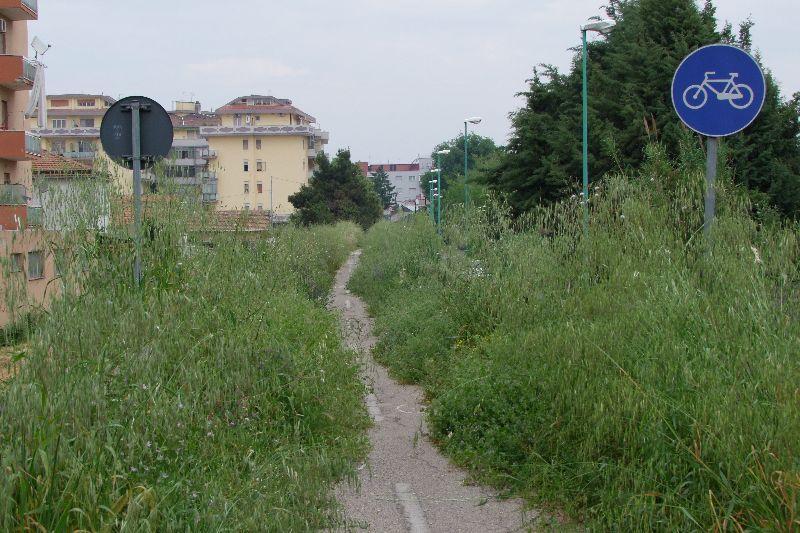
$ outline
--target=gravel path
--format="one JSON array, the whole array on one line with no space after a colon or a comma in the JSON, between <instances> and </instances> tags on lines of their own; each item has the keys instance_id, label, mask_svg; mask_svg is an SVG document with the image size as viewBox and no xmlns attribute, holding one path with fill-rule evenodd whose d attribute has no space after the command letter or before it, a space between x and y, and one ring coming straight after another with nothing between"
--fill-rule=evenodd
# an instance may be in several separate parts
<instances>
[{"instance_id":1,"label":"gravel path","mask_svg":"<svg viewBox=\"0 0 800 533\"><path fill-rule=\"evenodd\" d=\"M380 532L500 532L533 530L538 513L524 511L520 500L498 500L495 492L486 488L465 485L466 474L449 463L427 439L422 392L418 387L400 385L389 377L385 368L373 362L369 354L376 341L371 332L372 324L362 301L347 290L346 285L358 263L360 252L355 252L338 274L329 307L341 312L344 334L349 345L364 354L364 379L371 391L365 400L375 424L369 433L372 449L366 464L361 466L359 475L360 489L343 483L335 493L346 510L347 531L366 530Z\"/></svg>"}]
</instances>

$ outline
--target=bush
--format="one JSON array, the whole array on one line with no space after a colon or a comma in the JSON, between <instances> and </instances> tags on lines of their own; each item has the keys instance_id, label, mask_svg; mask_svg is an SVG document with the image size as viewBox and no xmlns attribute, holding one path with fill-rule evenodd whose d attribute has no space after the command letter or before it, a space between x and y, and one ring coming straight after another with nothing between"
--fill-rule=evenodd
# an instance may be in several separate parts
<instances>
[{"instance_id":1,"label":"bush","mask_svg":"<svg viewBox=\"0 0 800 533\"><path fill-rule=\"evenodd\" d=\"M757 223L750 217L741 192L722 180L720 210L711 246L702 241L702 174L690 170L665 168L658 149L649 152L649 170L669 173L611 178L591 196L592 222L589 240L582 237L580 204L576 198L515 222L496 207L470 213L450 213L445 241L437 238L424 217L408 225L377 224L366 236L364 259L352 287L366 298L377 319L378 353L396 376L422 383L431 399L429 419L433 436L448 454L483 478L539 502L556 503L592 528L623 530L761 529L788 531L800 528L800 474L796 444L800 438L797 398L800 375L798 323L800 316L800 241L797 227Z\"/></svg>"},{"instance_id":2,"label":"bush","mask_svg":"<svg viewBox=\"0 0 800 533\"><path fill-rule=\"evenodd\" d=\"M151 229L144 244L145 277L141 290L131 286L131 244L124 227L112 227L90 239L82 231L72 233L73 267L64 273L65 294L39 322L18 377L0 390L0 527L4 530L250 530L293 531L329 527L339 518L331 493L332 482L352 474L352 462L365 454L368 419L362 404L363 391L354 354L342 348L336 320L323 306L335 272L359 239L360 230L352 224L308 229L287 228L264 238L232 233L202 238L193 211L170 201L163 206L170 214L147 212Z\"/></svg>"}]
</instances>

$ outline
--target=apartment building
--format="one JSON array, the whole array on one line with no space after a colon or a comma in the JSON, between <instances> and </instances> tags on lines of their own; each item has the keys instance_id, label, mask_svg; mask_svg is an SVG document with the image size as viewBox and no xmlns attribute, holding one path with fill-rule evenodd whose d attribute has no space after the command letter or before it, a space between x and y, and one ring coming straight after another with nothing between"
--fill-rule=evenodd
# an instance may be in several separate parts
<instances>
[{"instance_id":1,"label":"apartment building","mask_svg":"<svg viewBox=\"0 0 800 533\"><path fill-rule=\"evenodd\" d=\"M313 173L316 157L328 142L329 134L319 129L315 118L294 106L291 100L261 95L251 95L236 98L215 111L221 123L215 126L200 126L199 136L208 139L209 147L216 157L212 169L216 171L218 189L217 210L270 210L270 205L277 218L287 217L294 209L288 200L289 196L297 192Z\"/></svg>"},{"instance_id":2,"label":"apartment building","mask_svg":"<svg viewBox=\"0 0 800 533\"><path fill-rule=\"evenodd\" d=\"M38 128L38 112L29 118L28 125L32 133L40 137L42 142L42 148L48 152L79 161L92 167L99 166L111 173L124 191L132 190L132 171L113 163L103 150L100 138L100 129L104 115L116 101L113 97L100 94L86 94L77 93L46 95L47 114L47 124L42 128Z\"/></svg>"},{"instance_id":3,"label":"apartment building","mask_svg":"<svg viewBox=\"0 0 800 533\"><path fill-rule=\"evenodd\" d=\"M52 255L48 250L45 236L41 232L30 229L31 224L40 222L41 212L31 205L33 184L31 158L41 153L41 140L27 131L24 114L35 78L36 65L26 57L28 50L28 21L38 19L38 0L0 0L0 95L0 216L0 327L5 326L13 317L47 301L57 287L49 283L56 273Z\"/></svg>"},{"instance_id":4,"label":"apartment building","mask_svg":"<svg viewBox=\"0 0 800 533\"><path fill-rule=\"evenodd\" d=\"M429 158L417 158L411 163L400 163L370 164L366 162L359 162L358 164L365 175L370 176L381 170L385 171L395 190L397 204L413 211L420 199L424 202L424 193L420 187L420 178L433 168L433 160Z\"/></svg>"},{"instance_id":5,"label":"apartment building","mask_svg":"<svg viewBox=\"0 0 800 533\"><path fill-rule=\"evenodd\" d=\"M200 135L200 127L218 127L221 123L219 116L213 113L202 111L200 102L176 101L170 114L174 131L173 147L166 163L166 173L177 185L190 191L194 191L204 204L216 204L218 195L217 173L209 167L216 160L216 152L210 148L208 140Z\"/></svg>"}]
</instances>

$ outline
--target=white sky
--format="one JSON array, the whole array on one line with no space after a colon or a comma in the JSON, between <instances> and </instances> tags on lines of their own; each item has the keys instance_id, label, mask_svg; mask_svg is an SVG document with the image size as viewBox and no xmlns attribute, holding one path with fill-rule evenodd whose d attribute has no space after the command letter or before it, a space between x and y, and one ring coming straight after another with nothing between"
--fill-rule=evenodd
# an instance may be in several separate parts
<instances>
[{"instance_id":1,"label":"white sky","mask_svg":"<svg viewBox=\"0 0 800 533\"><path fill-rule=\"evenodd\" d=\"M567 49L579 43L578 26L588 17L599 13L603 0L231 0L225 2L206 0L39 0L40 20L30 24L30 33L53 45L45 58L48 65L48 92L96 92L118 97L137 94L153 97L171 110L173 100L200 99L205 110L215 108L242 94L267 94L292 99L299 108L315 116L323 128L331 132L330 152L348 146L357 160L404 162L429 153L437 142L459 135L465 116L483 116L486 122L475 130L504 144L509 132L508 113L521 105L515 93L523 90L535 64L550 63L566 69L572 53ZM737 23L751 15L756 23L753 41L788 96L800 89L795 31L800 25L797 0L716 0L719 18Z\"/></svg>"}]
</instances>

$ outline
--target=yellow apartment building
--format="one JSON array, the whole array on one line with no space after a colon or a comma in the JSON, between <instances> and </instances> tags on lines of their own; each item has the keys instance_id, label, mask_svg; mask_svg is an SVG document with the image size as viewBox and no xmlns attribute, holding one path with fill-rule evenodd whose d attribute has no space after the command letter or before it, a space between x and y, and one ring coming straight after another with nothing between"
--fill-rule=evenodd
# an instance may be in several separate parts
<instances>
[{"instance_id":1,"label":"yellow apartment building","mask_svg":"<svg viewBox=\"0 0 800 533\"><path fill-rule=\"evenodd\" d=\"M37 114L30 118L28 125L33 133L42 138L42 149L92 166L100 160L105 164L110 164L110 160L103 150L100 140L100 129L103 118L108 108L117 101L107 95L93 94L60 94L46 96L47 114L47 123L44 128L39 128ZM132 186L132 172L120 166L113 164L110 169L123 189L128 191Z\"/></svg>"},{"instance_id":2,"label":"yellow apartment building","mask_svg":"<svg viewBox=\"0 0 800 533\"><path fill-rule=\"evenodd\" d=\"M40 211L32 207L32 159L42 152L39 138L26 131L25 112L36 75L36 65L26 58L28 50L28 34L27 21L38 19L38 0L0 0L0 175L3 179L0 183L0 327L7 325L14 317L46 303L58 289L57 284L50 283L56 274L52 253L47 248L46 236L40 231L30 229L41 217Z\"/></svg>"},{"instance_id":3,"label":"yellow apartment building","mask_svg":"<svg viewBox=\"0 0 800 533\"><path fill-rule=\"evenodd\" d=\"M200 126L199 135L208 140L209 148L215 155L213 168L216 172L218 193L217 210L269 210L271 205L276 219L286 218L294 209L287 199L306 183L313 172L317 154L329 141L329 134L319 129L314 117L293 106L292 101L263 95L251 95L236 98L215 112L221 122L218 126Z\"/></svg>"}]
</instances>

